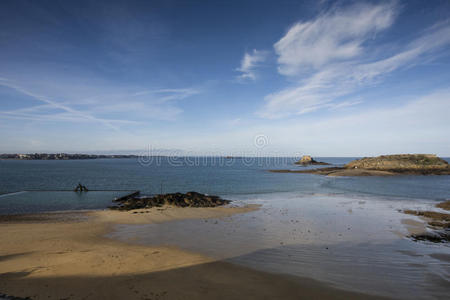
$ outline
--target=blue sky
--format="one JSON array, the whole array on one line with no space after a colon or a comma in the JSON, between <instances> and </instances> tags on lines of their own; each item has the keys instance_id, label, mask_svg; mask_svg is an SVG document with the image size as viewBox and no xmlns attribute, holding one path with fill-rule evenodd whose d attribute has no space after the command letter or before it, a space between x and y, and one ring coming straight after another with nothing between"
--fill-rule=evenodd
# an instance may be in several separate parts
<instances>
[{"instance_id":1,"label":"blue sky","mask_svg":"<svg viewBox=\"0 0 450 300\"><path fill-rule=\"evenodd\" d=\"M77 152L134 153L150 149L154 154L272 155L361 156L394 153L433 153L450 157L450 1L440 1L143 1L29 1L15 0L0 2L0 152Z\"/></svg>"}]
</instances>

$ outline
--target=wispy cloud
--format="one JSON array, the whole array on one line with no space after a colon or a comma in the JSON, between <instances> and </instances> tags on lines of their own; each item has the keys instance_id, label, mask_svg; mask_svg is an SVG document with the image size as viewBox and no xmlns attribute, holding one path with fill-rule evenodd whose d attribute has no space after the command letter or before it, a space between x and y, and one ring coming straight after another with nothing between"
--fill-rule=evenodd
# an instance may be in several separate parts
<instances>
[{"instance_id":1,"label":"wispy cloud","mask_svg":"<svg viewBox=\"0 0 450 300\"><path fill-rule=\"evenodd\" d=\"M390 4L378 5L358 4L346 9L336 8L331 10L311 21L298 23L291 27L284 37L279 40L274 46L276 52L279 56L278 61L280 65L279 72L285 75L297 75L304 68L312 67L317 68L322 66L330 62L352 58L359 55L363 50L361 44L375 33L390 27L394 20L396 13L395 7Z\"/></svg>"},{"instance_id":2,"label":"wispy cloud","mask_svg":"<svg viewBox=\"0 0 450 300\"><path fill-rule=\"evenodd\" d=\"M32 92L24 88L9 82L8 80L1 80L0 85L6 87L10 88L18 92L40 101L47 105L43 107L48 107L64 111L66 116L73 117L78 120L85 120L90 121L99 122L113 129L117 129L117 127L113 124L113 120L109 120L95 117L88 113L76 110L68 106L49 99L49 98ZM13 116L17 118L22 116L27 119L31 118L30 114L26 114L12 111L13 112L1 112L5 115L9 115ZM34 116L35 118L40 116ZM42 106L39 107L41 110Z\"/></svg>"},{"instance_id":3,"label":"wispy cloud","mask_svg":"<svg viewBox=\"0 0 450 300\"><path fill-rule=\"evenodd\" d=\"M133 96L154 95L155 95L158 100L158 102L167 102L173 100L179 100L184 99L193 95L199 94L201 90L194 88L181 88L179 89L164 89L146 90L134 93Z\"/></svg>"},{"instance_id":4,"label":"wispy cloud","mask_svg":"<svg viewBox=\"0 0 450 300\"><path fill-rule=\"evenodd\" d=\"M395 6L389 5L362 5L358 4L346 10L337 10L320 16L314 21L296 24L275 46L276 50L279 55L279 72L290 77L303 75L297 82L280 91L265 96L265 105L258 113L261 117L270 118L277 118L302 114L322 109L338 108L343 106L356 105L362 101L349 101L344 97L363 87L378 82L386 75L401 68L410 67L425 60L432 60L435 53L450 43L450 27L448 22L436 25L422 32L419 37L389 56L379 57L370 61L371 56L374 50L381 50L383 46L379 46L375 49L362 49L362 43L371 32L387 28L393 22L393 18L396 14ZM310 37L311 29L315 34L321 33L326 36L315 39ZM317 52L317 57L312 54L304 54L305 49ZM351 32L348 34L340 34L345 27ZM361 24L356 21L358 16L365 16L360 20ZM309 72L304 73L303 68L309 68ZM325 32L328 27L330 32Z\"/></svg>"},{"instance_id":5,"label":"wispy cloud","mask_svg":"<svg viewBox=\"0 0 450 300\"><path fill-rule=\"evenodd\" d=\"M118 90L113 87L107 92L101 89L91 91L96 93L90 96L78 99L72 95L66 95L65 99L59 99L55 94L55 89L48 92L54 96L44 96L41 91L38 92L3 77L0 81L0 86L11 89L18 93L29 97L42 103L38 105L31 105L27 107L8 110L1 110L0 114L5 118L38 121L45 121L79 123L99 123L113 130L119 130L121 125L134 124L142 124L146 121L153 119L166 120L172 120L183 111L176 106L171 102L186 98L200 92L195 88L147 90L139 92L129 92L127 90ZM132 115L132 119L127 118L127 114ZM112 90L116 92L111 94Z\"/></svg>"},{"instance_id":6,"label":"wispy cloud","mask_svg":"<svg viewBox=\"0 0 450 300\"><path fill-rule=\"evenodd\" d=\"M242 81L249 80L256 80L257 76L255 69L263 62L266 60L268 52L254 49L251 53L245 53L241 61L241 66L235 70L241 72L241 73L237 78Z\"/></svg>"},{"instance_id":7,"label":"wispy cloud","mask_svg":"<svg viewBox=\"0 0 450 300\"><path fill-rule=\"evenodd\" d=\"M448 112L450 108L450 90L441 90L415 97L408 97L407 101L388 107L379 107L356 112L350 111L336 115L315 117L313 122L309 119L303 118L284 120L280 122L253 122L249 120L240 120L234 127L232 119L213 132L203 134L189 135L182 131L176 132L168 142L165 147L191 150L195 153L210 153L216 155L239 155L296 156L300 153L312 153L318 156L344 156L377 155L389 153L436 153L440 155L448 155L450 151L450 122L448 122ZM254 148L254 137L262 133L271 141L264 149Z\"/></svg>"}]
</instances>

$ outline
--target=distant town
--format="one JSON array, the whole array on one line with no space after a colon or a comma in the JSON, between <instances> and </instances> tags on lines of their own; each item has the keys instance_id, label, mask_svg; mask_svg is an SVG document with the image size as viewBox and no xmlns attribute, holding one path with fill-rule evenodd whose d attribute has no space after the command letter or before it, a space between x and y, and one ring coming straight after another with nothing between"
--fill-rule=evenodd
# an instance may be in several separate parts
<instances>
[{"instance_id":1,"label":"distant town","mask_svg":"<svg viewBox=\"0 0 450 300\"><path fill-rule=\"evenodd\" d=\"M115 158L136 158L139 156L133 155L105 155L83 154L76 154L58 153L54 154L40 153L36 153L32 154L0 154L0 159L6 159L29 160L64 160L87 159L94 159Z\"/></svg>"}]
</instances>

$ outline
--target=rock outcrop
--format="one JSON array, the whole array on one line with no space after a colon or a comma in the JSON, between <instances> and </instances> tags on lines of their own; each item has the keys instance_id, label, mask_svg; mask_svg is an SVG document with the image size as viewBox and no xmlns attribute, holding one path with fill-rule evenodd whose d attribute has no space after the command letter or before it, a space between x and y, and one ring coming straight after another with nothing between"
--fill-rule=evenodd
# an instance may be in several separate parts
<instances>
[{"instance_id":1,"label":"rock outcrop","mask_svg":"<svg viewBox=\"0 0 450 300\"><path fill-rule=\"evenodd\" d=\"M449 163L433 154L401 154L399 155L384 155L376 157L365 158L353 161L345 165L345 168L350 169L364 169L368 170L391 171L401 172L403 170L432 169L445 169L449 167Z\"/></svg>"},{"instance_id":2,"label":"rock outcrop","mask_svg":"<svg viewBox=\"0 0 450 300\"><path fill-rule=\"evenodd\" d=\"M80 183L79 183L74 190L76 192L87 192L88 190L88 188Z\"/></svg>"},{"instance_id":3,"label":"rock outcrop","mask_svg":"<svg viewBox=\"0 0 450 300\"><path fill-rule=\"evenodd\" d=\"M330 165L327 163L323 162L319 162L315 160L310 156L308 155L304 155L300 160L295 163L295 164L304 165L304 166L309 165Z\"/></svg>"},{"instance_id":4,"label":"rock outcrop","mask_svg":"<svg viewBox=\"0 0 450 300\"><path fill-rule=\"evenodd\" d=\"M0 300L31 300L31 298L27 297L25 298L21 297L17 297L5 294L0 293Z\"/></svg>"},{"instance_id":5,"label":"rock outcrop","mask_svg":"<svg viewBox=\"0 0 450 300\"><path fill-rule=\"evenodd\" d=\"M435 211L427 211L407 210L402 211L406 214L408 214L422 217L426 219L428 226L428 230L422 233L418 234L413 234L409 237L417 241L420 240L424 241L437 242L450 242L450 214L445 212ZM450 200L439 203L435 206L443 210L450 210Z\"/></svg>"},{"instance_id":6,"label":"rock outcrop","mask_svg":"<svg viewBox=\"0 0 450 300\"><path fill-rule=\"evenodd\" d=\"M355 160L347 164L343 167L332 167L303 170L270 170L271 172L284 173L307 173L331 176L384 176L407 175L450 175L450 166L448 162L432 154L403 154L399 155L387 155Z\"/></svg>"},{"instance_id":7,"label":"rock outcrop","mask_svg":"<svg viewBox=\"0 0 450 300\"><path fill-rule=\"evenodd\" d=\"M224 200L217 196L207 195L195 192L189 192L185 194L181 193L162 194L151 197L131 197L129 198L116 200L118 205L110 207L111 209L124 210L129 210L155 207L159 207L165 205L171 205L181 207L215 207L231 203L231 200Z\"/></svg>"}]
</instances>

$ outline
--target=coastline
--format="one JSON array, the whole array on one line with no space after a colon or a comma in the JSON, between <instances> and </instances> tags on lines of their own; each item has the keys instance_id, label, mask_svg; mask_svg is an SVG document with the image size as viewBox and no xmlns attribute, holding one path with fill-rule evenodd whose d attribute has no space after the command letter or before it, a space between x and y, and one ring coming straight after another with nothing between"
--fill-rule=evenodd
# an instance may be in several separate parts
<instances>
[{"instance_id":1,"label":"coastline","mask_svg":"<svg viewBox=\"0 0 450 300\"><path fill-rule=\"evenodd\" d=\"M296 299L301 295L305 298L338 299L356 299L381 298L336 289L311 279L268 273L216 260L206 256L172 247L135 245L110 239L104 236L113 230L115 224L144 224L168 222L175 220L206 218L218 218L258 210L258 205L240 207L188 208L161 207L127 212L109 211L65 212L12 217L0 219L3 229L0 233L2 244L0 255L0 293L35 299L94 299L98 298L121 299L175 299L184 298L207 299L215 298L222 299L236 298L247 299L273 298Z\"/></svg>"},{"instance_id":2,"label":"coastline","mask_svg":"<svg viewBox=\"0 0 450 300\"><path fill-rule=\"evenodd\" d=\"M440 169L391 169L383 170L361 169L351 169L343 167L326 167L324 168L318 168L303 170L291 170L289 169L269 170L269 172L276 173L302 173L322 175L331 177L336 176L378 176L398 176L413 175L417 176L438 175L450 175L450 168Z\"/></svg>"}]
</instances>

